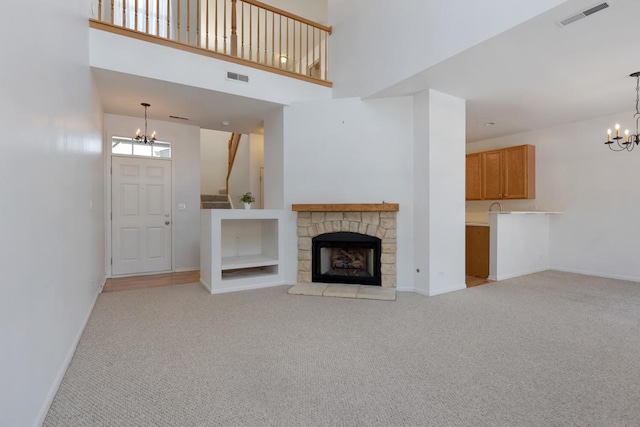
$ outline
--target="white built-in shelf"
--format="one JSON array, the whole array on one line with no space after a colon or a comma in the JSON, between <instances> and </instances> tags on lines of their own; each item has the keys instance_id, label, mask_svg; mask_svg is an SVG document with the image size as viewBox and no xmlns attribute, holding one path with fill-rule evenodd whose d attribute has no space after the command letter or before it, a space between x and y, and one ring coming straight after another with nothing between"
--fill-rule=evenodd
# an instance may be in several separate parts
<instances>
[{"instance_id":1,"label":"white built-in shelf","mask_svg":"<svg viewBox=\"0 0 640 427\"><path fill-rule=\"evenodd\" d=\"M279 265L279 246L281 230L280 221L284 214L281 210L203 209L201 213L201 281L213 294L283 284Z\"/></svg>"},{"instance_id":2,"label":"white built-in shelf","mask_svg":"<svg viewBox=\"0 0 640 427\"><path fill-rule=\"evenodd\" d=\"M223 257L221 261L221 270L228 270L260 267L273 266L278 265L278 260L264 255L259 255L239 256L227 257Z\"/></svg>"}]
</instances>

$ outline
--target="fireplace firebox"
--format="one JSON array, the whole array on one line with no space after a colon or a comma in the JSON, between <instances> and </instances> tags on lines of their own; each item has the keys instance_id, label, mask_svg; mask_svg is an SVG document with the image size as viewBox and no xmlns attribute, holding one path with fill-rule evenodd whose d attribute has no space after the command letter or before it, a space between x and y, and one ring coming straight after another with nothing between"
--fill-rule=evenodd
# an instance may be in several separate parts
<instances>
[{"instance_id":1,"label":"fireplace firebox","mask_svg":"<svg viewBox=\"0 0 640 427\"><path fill-rule=\"evenodd\" d=\"M312 239L312 281L326 283L342 283L381 286L381 238L350 232L336 232L318 235Z\"/></svg>"}]
</instances>

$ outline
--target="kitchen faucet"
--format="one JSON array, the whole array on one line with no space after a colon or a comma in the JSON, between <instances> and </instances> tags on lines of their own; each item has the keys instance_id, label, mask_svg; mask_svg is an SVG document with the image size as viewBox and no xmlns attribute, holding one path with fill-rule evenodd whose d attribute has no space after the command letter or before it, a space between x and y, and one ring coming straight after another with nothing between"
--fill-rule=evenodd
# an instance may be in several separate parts
<instances>
[{"instance_id":1,"label":"kitchen faucet","mask_svg":"<svg viewBox=\"0 0 640 427\"><path fill-rule=\"evenodd\" d=\"M489 212L491 212L494 205L498 205L500 213L501 211L502 213L503 208L501 203L499 202L494 202L490 205L489 210Z\"/></svg>"}]
</instances>

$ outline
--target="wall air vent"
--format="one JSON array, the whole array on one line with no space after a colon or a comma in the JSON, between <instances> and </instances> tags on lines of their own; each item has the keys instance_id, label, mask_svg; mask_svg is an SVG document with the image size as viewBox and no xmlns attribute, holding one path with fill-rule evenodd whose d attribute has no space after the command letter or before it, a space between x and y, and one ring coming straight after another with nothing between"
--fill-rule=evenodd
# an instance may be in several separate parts
<instances>
[{"instance_id":1,"label":"wall air vent","mask_svg":"<svg viewBox=\"0 0 640 427\"><path fill-rule=\"evenodd\" d=\"M583 11L574 14L556 23L561 27L563 27L568 25L581 19L603 10L609 7L609 4L605 2L592 7Z\"/></svg>"},{"instance_id":2,"label":"wall air vent","mask_svg":"<svg viewBox=\"0 0 640 427\"><path fill-rule=\"evenodd\" d=\"M175 116L176 115L171 115L168 117L175 119L188 121L189 119L185 117Z\"/></svg>"},{"instance_id":3,"label":"wall air vent","mask_svg":"<svg viewBox=\"0 0 640 427\"><path fill-rule=\"evenodd\" d=\"M230 80L234 80L247 83L249 82L249 76L227 71L227 79Z\"/></svg>"}]
</instances>

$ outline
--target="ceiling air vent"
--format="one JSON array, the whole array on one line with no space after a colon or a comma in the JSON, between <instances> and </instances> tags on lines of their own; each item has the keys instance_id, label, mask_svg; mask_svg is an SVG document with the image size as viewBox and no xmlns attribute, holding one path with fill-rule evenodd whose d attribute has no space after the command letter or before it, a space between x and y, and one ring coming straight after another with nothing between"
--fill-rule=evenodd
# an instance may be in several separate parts
<instances>
[{"instance_id":1,"label":"ceiling air vent","mask_svg":"<svg viewBox=\"0 0 640 427\"><path fill-rule=\"evenodd\" d=\"M608 3L605 2L592 7L583 11L574 14L558 22L559 26L563 27L595 13L603 10L609 7Z\"/></svg>"},{"instance_id":2,"label":"ceiling air vent","mask_svg":"<svg viewBox=\"0 0 640 427\"><path fill-rule=\"evenodd\" d=\"M249 78L247 75L243 75L238 73L231 72L227 72L227 79L230 80L234 80L247 83L249 82Z\"/></svg>"}]
</instances>

